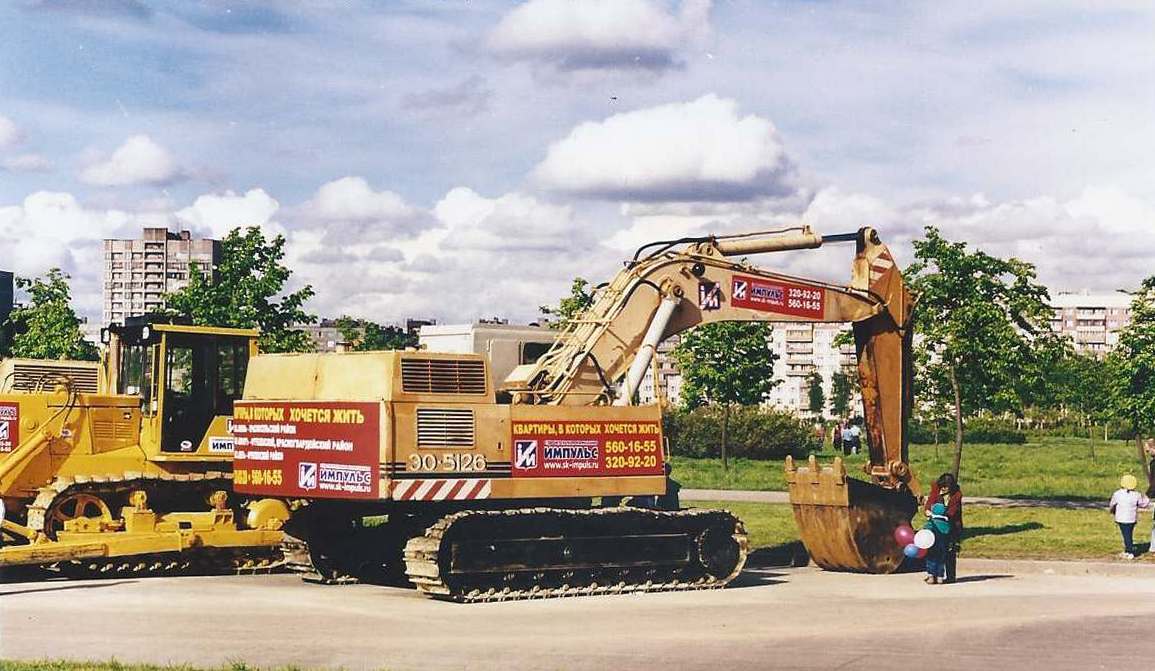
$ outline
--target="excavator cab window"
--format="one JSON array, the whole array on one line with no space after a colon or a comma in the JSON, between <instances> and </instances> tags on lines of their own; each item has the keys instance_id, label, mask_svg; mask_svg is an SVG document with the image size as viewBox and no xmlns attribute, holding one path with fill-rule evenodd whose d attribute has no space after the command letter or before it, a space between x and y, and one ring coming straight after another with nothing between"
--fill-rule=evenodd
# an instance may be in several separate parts
<instances>
[{"instance_id":1,"label":"excavator cab window","mask_svg":"<svg viewBox=\"0 0 1155 671\"><path fill-rule=\"evenodd\" d=\"M238 337L217 336L171 333L166 336L162 450L169 452L191 452L197 450L215 416L232 415L233 403L241 394L248 361L249 347L247 339Z\"/></svg>"}]
</instances>

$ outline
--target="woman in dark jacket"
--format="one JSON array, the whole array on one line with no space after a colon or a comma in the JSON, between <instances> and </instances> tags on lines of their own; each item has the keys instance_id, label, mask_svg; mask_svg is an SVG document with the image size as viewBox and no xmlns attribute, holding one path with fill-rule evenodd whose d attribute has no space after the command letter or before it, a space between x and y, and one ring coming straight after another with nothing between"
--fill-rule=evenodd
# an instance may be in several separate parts
<instances>
[{"instance_id":1,"label":"woman in dark jacket","mask_svg":"<svg viewBox=\"0 0 1155 671\"><path fill-rule=\"evenodd\" d=\"M951 524L951 532L948 539L945 557L945 568L946 578L945 582L952 583L956 580L957 559L963 528L962 492L953 473L944 473L937 479L935 487L931 490L924 506L925 513L929 518L933 506L937 503L943 503L946 508L946 514Z\"/></svg>"}]
</instances>

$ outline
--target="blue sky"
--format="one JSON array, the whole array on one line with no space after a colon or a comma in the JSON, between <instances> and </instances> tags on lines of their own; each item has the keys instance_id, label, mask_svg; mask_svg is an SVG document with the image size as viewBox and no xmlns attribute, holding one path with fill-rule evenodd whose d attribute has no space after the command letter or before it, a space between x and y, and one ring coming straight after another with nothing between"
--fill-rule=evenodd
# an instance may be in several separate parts
<instances>
[{"instance_id":1,"label":"blue sky","mask_svg":"<svg viewBox=\"0 0 1155 671\"><path fill-rule=\"evenodd\" d=\"M908 263L910 239L929 223L998 254L1015 254L1038 264L1041 277L1057 289L1131 287L1150 272L1155 236L1155 14L1145 3L979 2L966 4L678 0L301 2L18 0L0 5L0 223L1 265L29 275L59 264L74 275L84 312L99 313L98 239L152 224L219 235L234 225L259 225L286 236L299 281L316 285L315 312L389 320L417 314L464 320L497 314L523 320L564 292L574 274L602 280L637 243L692 232L748 230L802 222L830 232L874 224ZM849 266L844 249L758 260L804 274L845 280Z\"/></svg>"}]
</instances>

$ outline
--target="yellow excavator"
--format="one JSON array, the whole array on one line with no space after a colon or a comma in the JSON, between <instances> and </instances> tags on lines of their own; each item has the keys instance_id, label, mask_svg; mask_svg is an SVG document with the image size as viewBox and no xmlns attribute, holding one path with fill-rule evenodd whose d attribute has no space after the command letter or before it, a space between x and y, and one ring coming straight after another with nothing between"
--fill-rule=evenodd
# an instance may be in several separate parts
<instances>
[{"instance_id":1,"label":"yellow excavator","mask_svg":"<svg viewBox=\"0 0 1155 671\"><path fill-rule=\"evenodd\" d=\"M806 228L771 233L673 240L644 247L616 278L597 292L593 306L561 332L554 346L534 364L521 365L494 389L484 356L413 351L330 355L264 355L254 358L234 416L236 490L252 497L282 497L295 511L287 526L296 567L312 579L327 582L400 575L433 597L464 601L635 591L695 589L724 586L741 571L748 550L742 522L726 511L599 507L594 500L655 497L666 492L660 407L632 402L659 341L697 325L717 321L852 322L855 336L870 455L866 481L848 478L840 459L830 466L787 464L791 499L803 539L814 560L824 568L872 572L892 571L903 558L891 532L915 512L914 478L907 464L905 426L910 404L910 330L912 302L892 257L872 229L826 238ZM777 274L731 258L769 252L814 248L833 242L853 242L857 249L849 287Z\"/></svg>"}]
</instances>

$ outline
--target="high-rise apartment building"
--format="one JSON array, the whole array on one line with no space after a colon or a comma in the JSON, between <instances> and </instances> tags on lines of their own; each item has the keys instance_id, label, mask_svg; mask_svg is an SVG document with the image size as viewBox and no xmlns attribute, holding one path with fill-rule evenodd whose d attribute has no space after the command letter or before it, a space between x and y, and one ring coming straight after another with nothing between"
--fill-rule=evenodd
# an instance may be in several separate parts
<instances>
[{"instance_id":1,"label":"high-rise apartment building","mask_svg":"<svg viewBox=\"0 0 1155 671\"><path fill-rule=\"evenodd\" d=\"M1058 293L1052 297L1050 304L1054 311L1051 322L1052 327L1056 332L1071 337L1077 351L1101 355L1113 349L1118 342L1118 332L1130 322L1131 315L1130 306L1132 296L1121 292L1111 293L1092 293L1084 291L1076 293Z\"/></svg>"},{"instance_id":2,"label":"high-rise apartment building","mask_svg":"<svg viewBox=\"0 0 1155 671\"><path fill-rule=\"evenodd\" d=\"M196 266L202 273L211 274L220 256L220 241L209 239L193 239L189 231L173 232L166 228L144 228L141 239L105 239L104 244L103 323L122 322L128 316L146 314L163 308L165 294L187 286L191 269Z\"/></svg>"}]
</instances>

